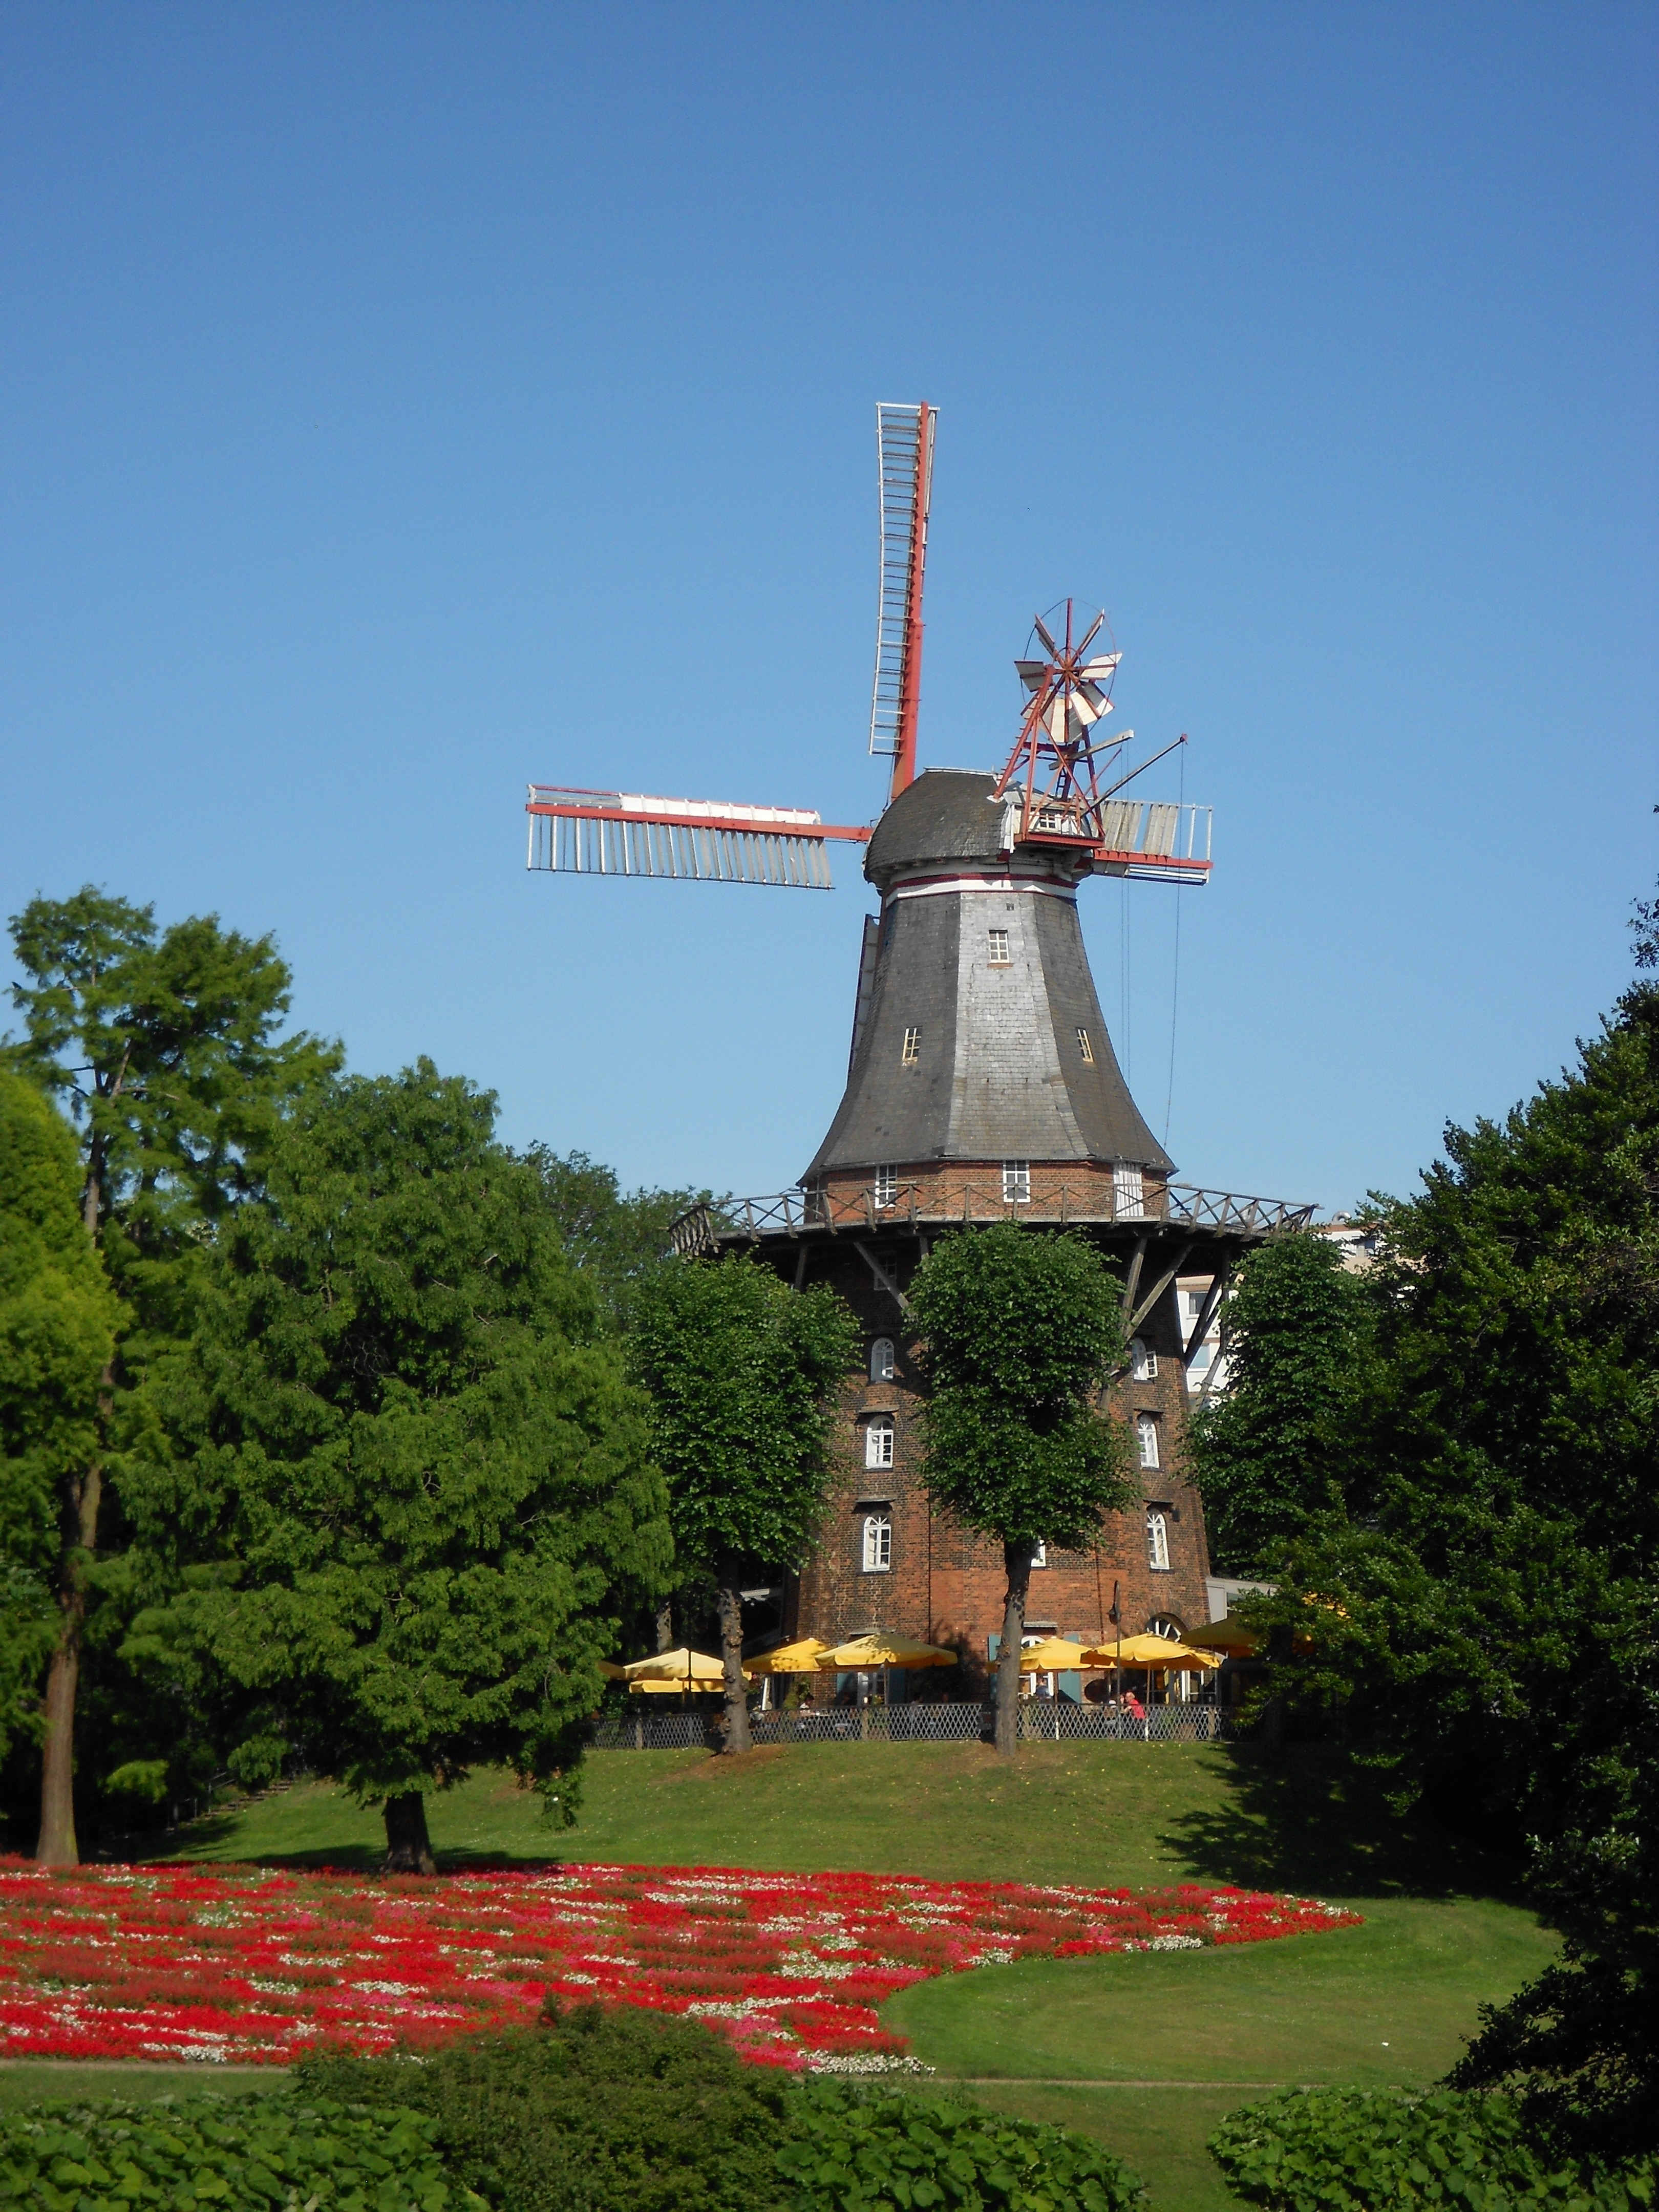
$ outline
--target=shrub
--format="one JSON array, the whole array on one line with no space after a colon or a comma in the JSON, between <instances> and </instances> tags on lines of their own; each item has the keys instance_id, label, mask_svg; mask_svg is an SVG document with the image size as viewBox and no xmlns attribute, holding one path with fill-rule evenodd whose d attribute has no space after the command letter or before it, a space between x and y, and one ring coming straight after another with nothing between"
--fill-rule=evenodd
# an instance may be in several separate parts
<instances>
[{"instance_id":1,"label":"shrub","mask_svg":"<svg viewBox=\"0 0 1659 2212\"><path fill-rule=\"evenodd\" d=\"M227 2099L208 2095L135 2104L111 2100L88 2105L39 2104L0 2115L0 2205L28 2206L32 2212L181 2212L211 2204L214 2212L279 2212L290 2205L317 2212L470 2212L480 2201L447 2175L437 2146L438 2124L425 2114L389 2107L374 2111L280 2092Z\"/></svg>"},{"instance_id":2,"label":"shrub","mask_svg":"<svg viewBox=\"0 0 1659 2212\"><path fill-rule=\"evenodd\" d=\"M1227 2116L1208 2147L1237 2194L1271 2212L1389 2212L1391 2207L1456 2207L1459 2212L1520 2212L1527 2207L1550 2208L1550 2212L1629 2212L1659 2200L1650 2165L1613 2172L1563 2164L1528 2134L1513 2107L1498 2099L1443 2090L1425 2094L1332 2088L1291 2092Z\"/></svg>"},{"instance_id":3,"label":"shrub","mask_svg":"<svg viewBox=\"0 0 1659 2212\"><path fill-rule=\"evenodd\" d=\"M900 2208L938 2207L940 2212L1138 2212L1146 2197L1139 2181L1112 2155L1089 2138L1054 2126L1012 2119L933 2097L820 2080L798 2089L797 2132L778 2148L778 2165L792 2191L791 2212L900 2212Z\"/></svg>"},{"instance_id":4,"label":"shrub","mask_svg":"<svg viewBox=\"0 0 1659 2212\"><path fill-rule=\"evenodd\" d=\"M787 2129L790 2082L778 2072L743 2064L726 2043L698 2023L634 2008L587 2006L555 2016L550 2028L470 2038L417 2058L317 2057L299 2069L301 2088L369 2105L413 2107L437 2122L453 2174L506 2212L770 2212L786 2203L776 2173L774 2147Z\"/></svg>"}]
</instances>

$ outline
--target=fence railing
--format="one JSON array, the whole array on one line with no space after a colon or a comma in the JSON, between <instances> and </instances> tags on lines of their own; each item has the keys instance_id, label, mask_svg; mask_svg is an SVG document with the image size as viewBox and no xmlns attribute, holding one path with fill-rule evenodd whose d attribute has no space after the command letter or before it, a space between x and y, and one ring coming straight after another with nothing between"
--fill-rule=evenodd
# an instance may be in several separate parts
<instances>
[{"instance_id":1,"label":"fence railing","mask_svg":"<svg viewBox=\"0 0 1659 2212\"><path fill-rule=\"evenodd\" d=\"M988 1740L993 1731L994 1707L975 1701L750 1712L750 1737L757 1745L865 1741L883 1742ZM1156 1742L1226 1741L1245 1730L1243 1717L1209 1703L1172 1704L1147 1709L1143 1718L1066 1699L1022 1699L1019 1710L1019 1735L1022 1741L1057 1741L1083 1739ZM719 1712L610 1714L594 1724L592 1747L603 1750L656 1750L702 1747L713 1741L721 1723Z\"/></svg>"},{"instance_id":2,"label":"fence railing","mask_svg":"<svg viewBox=\"0 0 1659 2212\"><path fill-rule=\"evenodd\" d=\"M1309 1225L1316 1207L1176 1184L1147 1189L1143 1195L1119 1194L1106 1178L1051 1182L1034 1173L1025 1196L1008 1198L1002 1180L957 1182L948 1177L854 1188L797 1188L774 1194L724 1200L717 1211L702 1205L692 1208L672 1224L671 1248L683 1258L714 1252L724 1243L813 1233L872 1232L885 1227L979 1223L1007 1218L1068 1225L1112 1223L1175 1227L1255 1237Z\"/></svg>"}]
</instances>

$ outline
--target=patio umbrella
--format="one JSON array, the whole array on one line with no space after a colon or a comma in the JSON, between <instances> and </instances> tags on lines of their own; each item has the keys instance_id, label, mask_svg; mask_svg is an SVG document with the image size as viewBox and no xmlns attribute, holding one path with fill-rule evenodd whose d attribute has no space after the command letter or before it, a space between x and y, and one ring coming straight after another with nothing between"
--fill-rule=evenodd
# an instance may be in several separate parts
<instances>
[{"instance_id":1,"label":"patio umbrella","mask_svg":"<svg viewBox=\"0 0 1659 2212\"><path fill-rule=\"evenodd\" d=\"M621 1665L606 1661L599 1661L599 1665L601 1674L608 1680L626 1680L624 1668Z\"/></svg>"},{"instance_id":2,"label":"patio umbrella","mask_svg":"<svg viewBox=\"0 0 1659 2212\"><path fill-rule=\"evenodd\" d=\"M1022 1651L1019 1665L1021 1672L1067 1672L1099 1665L1097 1656L1089 1654L1081 1644L1055 1636L1044 1638L1041 1643L1026 1648Z\"/></svg>"},{"instance_id":3,"label":"patio umbrella","mask_svg":"<svg viewBox=\"0 0 1659 2212\"><path fill-rule=\"evenodd\" d=\"M1240 1658L1255 1656L1261 1649L1261 1638L1237 1617L1228 1617L1188 1632L1185 1640L1195 1649L1209 1650L1226 1657Z\"/></svg>"},{"instance_id":4,"label":"patio umbrella","mask_svg":"<svg viewBox=\"0 0 1659 2212\"><path fill-rule=\"evenodd\" d=\"M815 1637L808 1637L755 1656L747 1662L745 1671L753 1674L812 1674L829 1664L830 1647Z\"/></svg>"},{"instance_id":5,"label":"patio umbrella","mask_svg":"<svg viewBox=\"0 0 1659 2212\"><path fill-rule=\"evenodd\" d=\"M1121 1641L1090 1648L1084 1663L1095 1667L1158 1670L1206 1671L1219 1668L1222 1657L1214 1651L1196 1649L1188 1644L1148 1633L1125 1638Z\"/></svg>"},{"instance_id":6,"label":"patio umbrella","mask_svg":"<svg viewBox=\"0 0 1659 2212\"><path fill-rule=\"evenodd\" d=\"M912 1669L957 1664L957 1653L899 1635L877 1632L844 1643L824 1653L820 1663L823 1668L850 1671L873 1671L886 1668Z\"/></svg>"},{"instance_id":7,"label":"patio umbrella","mask_svg":"<svg viewBox=\"0 0 1659 2212\"><path fill-rule=\"evenodd\" d=\"M724 1666L721 1660L684 1648L658 1654L628 1663L622 1671L630 1684L644 1681L659 1682L678 1689L704 1684L714 1686L724 1681Z\"/></svg>"}]
</instances>

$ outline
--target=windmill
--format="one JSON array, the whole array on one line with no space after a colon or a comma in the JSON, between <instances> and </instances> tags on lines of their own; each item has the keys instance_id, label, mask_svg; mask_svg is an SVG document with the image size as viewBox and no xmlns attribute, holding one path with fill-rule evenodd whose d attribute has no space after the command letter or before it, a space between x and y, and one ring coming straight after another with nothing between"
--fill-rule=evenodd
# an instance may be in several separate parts
<instances>
[{"instance_id":1,"label":"windmill","mask_svg":"<svg viewBox=\"0 0 1659 2212\"><path fill-rule=\"evenodd\" d=\"M1074 645L1070 600L1057 638L1041 617L1031 633L1040 652L1015 664L1030 697L1012 756L998 783L1005 846L1064 849L1084 872L1100 872L1181 884L1203 884L1211 870L1209 808L1121 799L1124 787L1175 745L1115 775L1132 731L1097 747L1094 732L1112 710L1110 690L1121 654L1099 649L1105 617L1095 616ZM532 783L527 799L529 869L563 872L743 883L787 888L833 889L826 846L833 840L868 846L875 826L826 824L816 811ZM889 806L915 781L923 628L921 616L937 410L924 404L878 405L879 586L869 753L891 760Z\"/></svg>"}]
</instances>

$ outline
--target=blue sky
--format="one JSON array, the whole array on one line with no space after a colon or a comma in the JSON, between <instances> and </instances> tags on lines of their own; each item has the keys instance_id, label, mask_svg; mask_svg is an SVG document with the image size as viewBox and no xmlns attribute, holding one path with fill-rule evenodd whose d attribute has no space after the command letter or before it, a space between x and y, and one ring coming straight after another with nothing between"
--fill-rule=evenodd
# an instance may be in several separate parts
<instances>
[{"instance_id":1,"label":"blue sky","mask_svg":"<svg viewBox=\"0 0 1659 2212\"><path fill-rule=\"evenodd\" d=\"M1085 886L1085 921L1103 1004L1144 1109L1193 1182L1335 1206L1412 1182L1449 1119L1499 1113L1571 1055L1629 975L1625 917L1656 876L1656 296L1659 16L1650 6L101 6L12 4L0 16L0 889L6 908L85 882L276 936L296 975L295 1018L345 1040L355 1067L387 1070L422 1052L500 1092L502 1132L611 1161L628 1181L774 1190L805 1166L840 1097L865 887L844 846L832 895L527 875L521 808L527 778L874 813L884 779L864 752L875 609L874 402L926 398L940 408L921 723L923 763L993 766L1012 743L1030 617L1067 592L1107 608L1124 655L1117 701L1144 741L1189 732L1185 795L1216 805L1216 878L1202 893Z\"/></svg>"}]
</instances>

